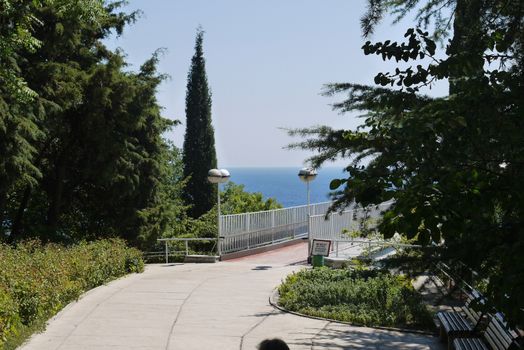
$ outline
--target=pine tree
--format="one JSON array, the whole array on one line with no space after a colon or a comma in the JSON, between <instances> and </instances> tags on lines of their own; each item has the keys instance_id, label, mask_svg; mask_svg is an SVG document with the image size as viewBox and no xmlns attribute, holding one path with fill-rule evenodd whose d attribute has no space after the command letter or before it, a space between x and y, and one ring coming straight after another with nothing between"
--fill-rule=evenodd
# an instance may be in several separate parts
<instances>
[{"instance_id":1,"label":"pine tree","mask_svg":"<svg viewBox=\"0 0 524 350\"><path fill-rule=\"evenodd\" d=\"M45 110L42 101L38 99L38 95L35 86L30 87L24 77L27 72L19 65L24 63L27 57L38 51L44 43L35 36L35 32L42 29L45 24L39 16L40 11L53 1L39 0L0 0L0 7L0 191L0 237L11 231L9 227L13 222L6 211L16 196L12 194L22 188L26 188L23 192L27 193L31 188L36 187L42 175L39 165L43 160L38 155L37 144L44 134L39 125L44 115ZM78 22L81 20L86 23L98 22L105 14L102 1L61 1L61 16Z\"/></svg>"},{"instance_id":2,"label":"pine tree","mask_svg":"<svg viewBox=\"0 0 524 350\"><path fill-rule=\"evenodd\" d=\"M184 176L189 177L184 196L186 203L191 206L190 215L196 218L210 210L216 203L216 186L207 181L207 174L209 170L217 167L216 153L214 142L214 130L211 123L211 95L209 91L202 46L204 32L199 28L197 32L195 47L195 53L192 59L188 77L186 97L186 130L183 148Z\"/></svg>"}]
</instances>

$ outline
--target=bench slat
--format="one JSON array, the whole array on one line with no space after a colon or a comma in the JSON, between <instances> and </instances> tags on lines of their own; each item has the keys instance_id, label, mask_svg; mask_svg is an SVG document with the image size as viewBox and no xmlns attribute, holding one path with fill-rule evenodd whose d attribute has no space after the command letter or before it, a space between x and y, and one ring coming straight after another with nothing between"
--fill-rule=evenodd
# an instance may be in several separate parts
<instances>
[{"instance_id":1,"label":"bench slat","mask_svg":"<svg viewBox=\"0 0 524 350\"><path fill-rule=\"evenodd\" d=\"M464 313L473 324L476 325L479 321L483 315L481 312L478 312L471 308L466 306L462 307L462 309Z\"/></svg>"},{"instance_id":2,"label":"bench slat","mask_svg":"<svg viewBox=\"0 0 524 350\"><path fill-rule=\"evenodd\" d=\"M510 349L516 339L515 335L516 333L506 328L500 316L499 315L490 317L490 320L486 328L482 334L482 338L455 338L452 343L454 348L458 350L506 350Z\"/></svg>"},{"instance_id":3,"label":"bench slat","mask_svg":"<svg viewBox=\"0 0 524 350\"><path fill-rule=\"evenodd\" d=\"M436 315L441 325L446 331L446 333L457 331L471 331L472 327L466 319L465 317L460 314L452 312L441 312Z\"/></svg>"},{"instance_id":4,"label":"bench slat","mask_svg":"<svg viewBox=\"0 0 524 350\"><path fill-rule=\"evenodd\" d=\"M510 346L514 339L508 334L507 330L502 327L498 321L494 318L492 318L485 332L485 337L494 349L506 349Z\"/></svg>"},{"instance_id":5,"label":"bench slat","mask_svg":"<svg viewBox=\"0 0 524 350\"><path fill-rule=\"evenodd\" d=\"M466 350L491 350L478 338L457 338L453 340L453 345L454 349L459 350L463 349Z\"/></svg>"}]
</instances>

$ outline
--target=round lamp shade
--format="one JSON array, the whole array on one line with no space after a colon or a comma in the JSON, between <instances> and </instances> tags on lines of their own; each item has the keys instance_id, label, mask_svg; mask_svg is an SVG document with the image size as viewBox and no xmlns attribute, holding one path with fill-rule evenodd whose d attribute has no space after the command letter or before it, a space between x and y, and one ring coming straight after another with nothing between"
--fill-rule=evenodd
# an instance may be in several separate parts
<instances>
[{"instance_id":1,"label":"round lamp shade","mask_svg":"<svg viewBox=\"0 0 524 350\"><path fill-rule=\"evenodd\" d=\"M208 173L208 181L212 183L224 183L228 181L230 177L230 174L228 170L224 169L210 169Z\"/></svg>"},{"instance_id":2,"label":"round lamp shade","mask_svg":"<svg viewBox=\"0 0 524 350\"><path fill-rule=\"evenodd\" d=\"M317 173L315 169L308 167L304 168L303 168L299 171L298 175L301 180L305 182L309 182L315 179L317 175Z\"/></svg>"}]
</instances>

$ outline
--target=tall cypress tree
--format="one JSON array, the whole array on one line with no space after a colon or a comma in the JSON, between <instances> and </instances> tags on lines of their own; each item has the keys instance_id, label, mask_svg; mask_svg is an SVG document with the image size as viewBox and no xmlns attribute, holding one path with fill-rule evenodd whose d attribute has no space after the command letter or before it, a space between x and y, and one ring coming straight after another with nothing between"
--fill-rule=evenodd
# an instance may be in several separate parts
<instances>
[{"instance_id":1,"label":"tall cypress tree","mask_svg":"<svg viewBox=\"0 0 524 350\"><path fill-rule=\"evenodd\" d=\"M186 97L186 130L183 148L184 176L189 178L184 197L187 204L191 205L190 214L195 219L210 210L216 204L216 186L207 181L207 174L209 170L217 166L216 154L214 142L214 130L211 123L211 95L209 91L202 46L204 32L200 27L197 32L195 47L195 53L192 59L188 77Z\"/></svg>"}]
</instances>

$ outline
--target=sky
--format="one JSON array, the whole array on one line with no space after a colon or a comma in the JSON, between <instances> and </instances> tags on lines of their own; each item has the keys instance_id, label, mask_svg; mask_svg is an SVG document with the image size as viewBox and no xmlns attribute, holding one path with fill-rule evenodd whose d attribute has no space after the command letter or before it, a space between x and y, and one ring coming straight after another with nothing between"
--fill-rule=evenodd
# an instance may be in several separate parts
<instances>
[{"instance_id":1,"label":"sky","mask_svg":"<svg viewBox=\"0 0 524 350\"><path fill-rule=\"evenodd\" d=\"M373 84L373 78L377 73L391 70L395 65L376 56L365 56L360 48L366 41L401 40L406 29L414 24L412 16L393 26L391 18L385 19L371 38L362 38L359 19L365 11L365 0L136 0L131 0L123 10L127 12L140 9L142 14L135 24L127 26L121 36L114 35L105 42L109 48L122 48L126 54L131 70L135 70L159 48L166 49L159 62L159 72L171 76L160 86L157 96L165 117L179 120L183 123L165 136L181 148L185 130L185 106L186 80L192 55L197 27L201 25L204 30L204 54L209 85L212 92L212 116L219 167L300 167L306 165L304 161L313 154L309 151L284 149L286 145L301 139L288 136L282 128L300 128L326 124L335 128L353 129L362 122L354 115L341 115L332 109L330 104L342 100L344 96L326 97L320 94L325 83L348 82ZM426 92L431 95L445 95L448 83L441 82ZM343 160L328 165L343 166Z\"/></svg>"}]
</instances>

